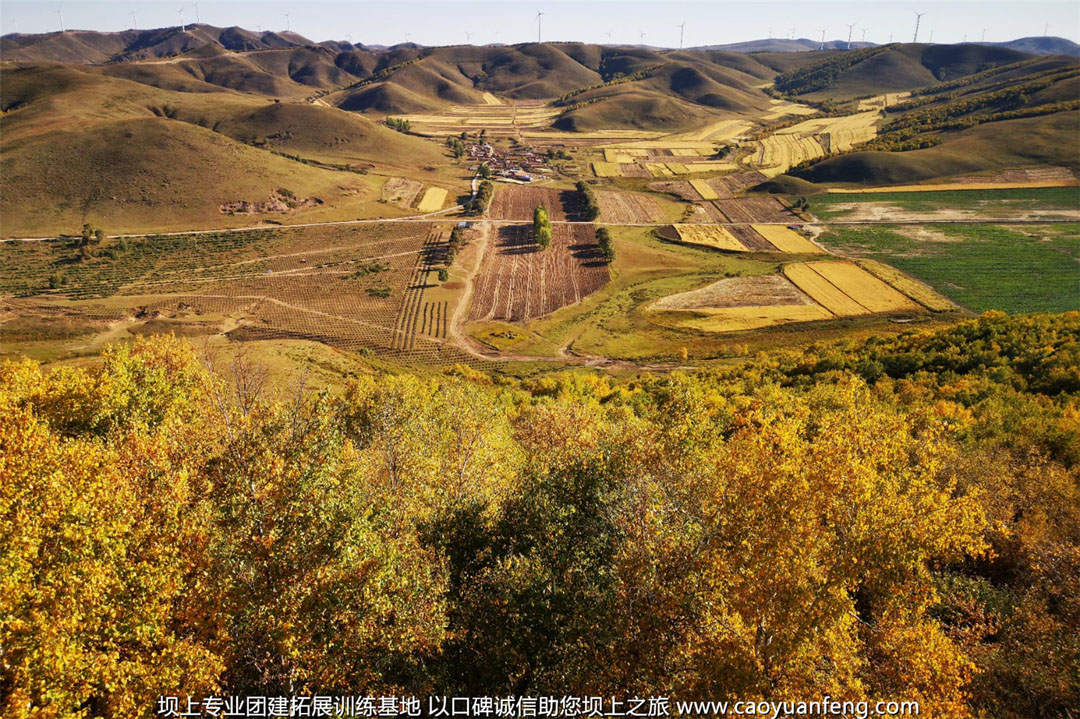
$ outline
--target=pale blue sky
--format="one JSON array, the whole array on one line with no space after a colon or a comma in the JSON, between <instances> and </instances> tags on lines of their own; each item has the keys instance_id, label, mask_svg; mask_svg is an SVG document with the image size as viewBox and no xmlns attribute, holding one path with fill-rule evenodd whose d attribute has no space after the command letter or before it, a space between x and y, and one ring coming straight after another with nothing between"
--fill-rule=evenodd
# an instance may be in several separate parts
<instances>
[{"instance_id":1,"label":"pale blue sky","mask_svg":"<svg viewBox=\"0 0 1080 719\"><path fill-rule=\"evenodd\" d=\"M288 12L291 29L316 41L349 39L357 43L390 45L408 40L427 45L461 44L468 38L474 44L535 41L537 30L535 14L543 10L543 40L601 42L630 43L638 43L644 31L646 44L677 48L679 41L678 23L685 22L685 46L720 44L767 37L788 37L794 25L796 37L818 38L825 26L827 39L847 39L849 23L857 23L852 37L875 42L911 41L916 10L927 11L919 35L921 41L954 42L979 40L998 41L1047 33L1080 42L1080 2L1061 0L1026 2L994 0L959 0L906 2L836 1L777 2L769 0L620 2L616 0L507 0L482 2L399 0L368 2L201 0L197 10L203 22L219 26L239 25L254 30L283 30ZM111 31L130 28L134 9L140 28L174 26L179 23L178 9L185 4L184 20L195 21L196 9L189 0L144 1L42 0L0 0L0 29L4 32L36 33L59 30L58 10L62 10L66 28Z\"/></svg>"}]
</instances>

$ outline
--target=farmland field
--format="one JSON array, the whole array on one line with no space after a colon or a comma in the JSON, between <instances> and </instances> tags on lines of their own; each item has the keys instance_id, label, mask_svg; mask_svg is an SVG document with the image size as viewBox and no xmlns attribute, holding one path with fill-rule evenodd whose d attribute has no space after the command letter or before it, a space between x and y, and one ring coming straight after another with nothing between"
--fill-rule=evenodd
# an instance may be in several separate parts
<instances>
[{"instance_id":1,"label":"farmland field","mask_svg":"<svg viewBox=\"0 0 1080 719\"><path fill-rule=\"evenodd\" d=\"M926 283L935 290L960 305L977 312L995 309L1011 312L1066 311L1080 308L1080 284L1077 280L1077 267L1080 262L1080 223L1062 223L1051 225L1027 225L1020 227L966 224L932 225L896 229L877 227L834 227L818 238L819 242L850 257L872 258L888 264Z\"/></svg>"},{"instance_id":2,"label":"farmland field","mask_svg":"<svg viewBox=\"0 0 1080 719\"><path fill-rule=\"evenodd\" d=\"M577 302L601 288L609 279L608 267L600 255L591 225L557 225L553 229L551 246L541 251L536 244L531 225L505 225L500 227L483 258L470 313L471 320L492 320L521 321L540 317Z\"/></svg>"},{"instance_id":3,"label":"farmland field","mask_svg":"<svg viewBox=\"0 0 1080 719\"><path fill-rule=\"evenodd\" d=\"M726 228L715 225L692 224L688 225L681 224L674 227L681 241L689 243L729 251L744 252L748 249Z\"/></svg>"},{"instance_id":4,"label":"farmland field","mask_svg":"<svg viewBox=\"0 0 1080 719\"><path fill-rule=\"evenodd\" d=\"M650 195L639 193L602 191L597 194L600 210L600 220L609 223L617 223L638 224L663 222L665 218L664 212L657 199Z\"/></svg>"},{"instance_id":5,"label":"farmland field","mask_svg":"<svg viewBox=\"0 0 1080 719\"><path fill-rule=\"evenodd\" d=\"M690 185L696 190L702 199L707 200L712 200L719 199L719 196L714 188L709 185L705 180L697 179L689 180Z\"/></svg>"},{"instance_id":6,"label":"farmland field","mask_svg":"<svg viewBox=\"0 0 1080 719\"><path fill-rule=\"evenodd\" d=\"M598 177L618 177L622 175L619 164L612 162L601 162L597 161L592 163L593 172Z\"/></svg>"},{"instance_id":7,"label":"farmland field","mask_svg":"<svg viewBox=\"0 0 1080 719\"><path fill-rule=\"evenodd\" d=\"M567 213L571 212L577 200L574 191L551 188L509 185L498 187L494 195L489 214L493 219L517 221L532 221L535 208L542 205L547 209L551 220L556 221L568 220Z\"/></svg>"},{"instance_id":8,"label":"farmland field","mask_svg":"<svg viewBox=\"0 0 1080 719\"><path fill-rule=\"evenodd\" d=\"M445 203L447 194L447 190L443 188L432 187L427 190L416 208L421 212L434 212L441 209Z\"/></svg>"},{"instance_id":9,"label":"farmland field","mask_svg":"<svg viewBox=\"0 0 1080 719\"><path fill-rule=\"evenodd\" d=\"M782 252L796 254L800 253L815 254L823 254L823 250L794 231L786 227L774 225L753 225L753 229L762 235L769 242Z\"/></svg>"},{"instance_id":10,"label":"farmland field","mask_svg":"<svg viewBox=\"0 0 1080 719\"><path fill-rule=\"evenodd\" d=\"M1035 189L939 190L914 193L893 192L877 192L852 195L831 194L819 195L812 198L812 212L824 220L891 220L976 219L992 218L1009 219L1080 219L1080 186Z\"/></svg>"},{"instance_id":11,"label":"farmland field","mask_svg":"<svg viewBox=\"0 0 1080 719\"><path fill-rule=\"evenodd\" d=\"M808 120L787 128L779 129L776 133L750 143L755 153L751 156L753 164L766 174L775 175L785 173L790 167L805 161L848 150L856 144L873 139L880 116L878 112L874 111L845 116Z\"/></svg>"}]
</instances>

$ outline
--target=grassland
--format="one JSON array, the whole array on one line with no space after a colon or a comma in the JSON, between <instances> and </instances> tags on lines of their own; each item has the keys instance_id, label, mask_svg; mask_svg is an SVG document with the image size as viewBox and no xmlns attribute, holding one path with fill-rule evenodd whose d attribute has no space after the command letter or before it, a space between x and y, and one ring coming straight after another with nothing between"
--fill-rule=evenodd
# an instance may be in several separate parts
<instances>
[{"instance_id":1,"label":"grassland","mask_svg":"<svg viewBox=\"0 0 1080 719\"><path fill-rule=\"evenodd\" d=\"M871 258L887 263L924 282L951 300L973 311L1000 310L1011 312L1062 312L1080 308L1080 223L1061 223L1052 225L1033 225L1020 228L981 224L947 224L897 229L878 227L834 227L817 239L824 245L848 256Z\"/></svg>"}]
</instances>

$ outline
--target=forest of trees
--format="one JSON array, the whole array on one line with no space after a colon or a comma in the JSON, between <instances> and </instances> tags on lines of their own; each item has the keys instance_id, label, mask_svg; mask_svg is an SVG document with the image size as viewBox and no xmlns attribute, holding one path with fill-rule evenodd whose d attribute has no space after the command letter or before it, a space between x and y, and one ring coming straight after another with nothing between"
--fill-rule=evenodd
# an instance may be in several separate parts
<instances>
[{"instance_id":1,"label":"forest of trees","mask_svg":"<svg viewBox=\"0 0 1080 719\"><path fill-rule=\"evenodd\" d=\"M7 717L148 717L158 694L565 694L727 699L883 698L920 701L921 716L1020 719L1076 712L1080 683L1080 313L1019 317L991 314L944 329L762 353L742 365L616 380L584 369L517 380L458 368L440 375L374 374L356 379L342 392L266 397L259 371L242 360L221 367L180 340L161 336L108 347L99 366L43 368L30 360L0 365L0 715Z\"/></svg>"}]
</instances>

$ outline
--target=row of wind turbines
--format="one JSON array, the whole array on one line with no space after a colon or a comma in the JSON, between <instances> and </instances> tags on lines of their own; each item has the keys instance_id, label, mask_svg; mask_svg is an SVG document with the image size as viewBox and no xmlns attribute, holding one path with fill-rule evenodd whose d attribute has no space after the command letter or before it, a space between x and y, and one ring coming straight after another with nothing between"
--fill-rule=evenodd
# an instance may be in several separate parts
<instances>
[{"instance_id":1,"label":"row of wind turbines","mask_svg":"<svg viewBox=\"0 0 1080 719\"><path fill-rule=\"evenodd\" d=\"M196 23L201 23L198 1L188 5L182 6L177 10L182 32L187 31L184 13L185 9L194 8ZM538 10L534 18L537 26L537 43L542 43L542 19L548 13ZM928 13L915 11L916 19L912 43L917 43L922 17ZM686 21L674 26L679 29L679 49L683 49ZM849 30L846 43L846 49L851 49L853 31L858 23L847 24ZM61 33L66 32L62 5L57 11L59 18ZM821 31L819 50L825 50L825 34L828 29L827 25ZM283 13L287 32L291 32L290 13ZM134 8L130 12L134 30L138 29L137 17ZM795 40L796 26L792 25L787 39ZM866 42L867 27L860 27L862 43ZM642 29L639 33L640 44L645 45L646 34ZM611 43L613 33L609 30L606 34L609 43ZM471 42L471 32L465 32L467 43ZM769 39L774 38L773 27L769 27ZM983 29L980 42L985 42L986 29ZM929 43L933 44L933 30L930 30ZM893 43L894 34L890 32L888 43ZM412 34L405 32L405 39L408 43ZM1043 37L1048 33L1048 23L1044 28ZM260 22L257 29L262 33L262 26ZM967 42L967 35L965 34L962 42Z\"/></svg>"}]
</instances>

